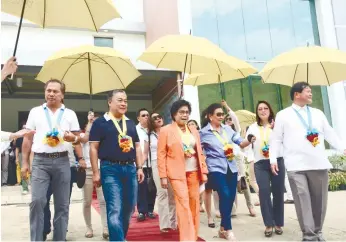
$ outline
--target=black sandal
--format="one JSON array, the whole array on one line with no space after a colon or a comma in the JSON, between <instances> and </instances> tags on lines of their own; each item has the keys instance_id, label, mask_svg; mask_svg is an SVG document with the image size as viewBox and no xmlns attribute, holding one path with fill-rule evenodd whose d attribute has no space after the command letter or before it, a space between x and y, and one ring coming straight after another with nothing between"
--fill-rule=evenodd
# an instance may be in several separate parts
<instances>
[{"instance_id":1,"label":"black sandal","mask_svg":"<svg viewBox=\"0 0 346 242\"><path fill-rule=\"evenodd\" d=\"M278 235L282 235L283 234L283 230L281 228L279 229L275 228L275 233Z\"/></svg>"},{"instance_id":2,"label":"black sandal","mask_svg":"<svg viewBox=\"0 0 346 242\"><path fill-rule=\"evenodd\" d=\"M273 233L273 227L271 231L265 231L267 230L264 231L265 237L272 237Z\"/></svg>"},{"instance_id":3,"label":"black sandal","mask_svg":"<svg viewBox=\"0 0 346 242\"><path fill-rule=\"evenodd\" d=\"M214 222L212 223L208 223L208 227L213 228L215 228L215 223Z\"/></svg>"}]
</instances>

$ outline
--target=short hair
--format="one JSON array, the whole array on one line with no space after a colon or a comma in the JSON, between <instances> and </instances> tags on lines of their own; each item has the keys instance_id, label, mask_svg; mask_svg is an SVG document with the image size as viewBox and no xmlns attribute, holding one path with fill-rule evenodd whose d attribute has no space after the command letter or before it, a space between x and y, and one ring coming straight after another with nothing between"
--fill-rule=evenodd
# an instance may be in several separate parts
<instances>
[{"instance_id":1,"label":"short hair","mask_svg":"<svg viewBox=\"0 0 346 242\"><path fill-rule=\"evenodd\" d=\"M270 113L268 118L268 122L271 123L274 119L275 121L275 115L273 110L270 104L266 101L265 101L261 100L263 101L258 101L256 108L256 121L259 126L261 126L261 120L258 114L258 108L260 104L266 104L264 105L268 106Z\"/></svg>"},{"instance_id":2,"label":"short hair","mask_svg":"<svg viewBox=\"0 0 346 242\"><path fill-rule=\"evenodd\" d=\"M111 101L113 96L118 93L124 93L126 94L125 90L121 89L116 89L109 91L107 94L107 100L110 101Z\"/></svg>"},{"instance_id":3,"label":"short hair","mask_svg":"<svg viewBox=\"0 0 346 242\"><path fill-rule=\"evenodd\" d=\"M298 93L302 93L302 92L305 88L310 87L311 89L311 86L306 82L298 82L294 84L291 88L290 92L290 96L292 101L294 100L294 96L296 92Z\"/></svg>"},{"instance_id":4,"label":"short hair","mask_svg":"<svg viewBox=\"0 0 346 242\"><path fill-rule=\"evenodd\" d=\"M51 79L45 83L44 89L46 92L47 86L51 83L56 83L60 84L60 89L63 95L64 93L65 95L66 88L65 84L61 81L57 79Z\"/></svg>"},{"instance_id":5,"label":"short hair","mask_svg":"<svg viewBox=\"0 0 346 242\"><path fill-rule=\"evenodd\" d=\"M142 108L138 110L136 116L137 114L137 119L139 117L141 112L143 111L147 111L149 114L149 112L146 108Z\"/></svg>"},{"instance_id":6,"label":"short hair","mask_svg":"<svg viewBox=\"0 0 346 242\"><path fill-rule=\"evenodd\" d=\"M208 122L210 122L209 115L213 115L215 111L215 110L221 108L222 110L222 105L219 103L214 103L210 105L209 105L207 109L206 110L207 118Z\"/></svg>"},{"instance_id":7,"label":"short hair","mask_svg":"<svg viewBox=\"0 0 346 242\"><path fill-rule=\"evenodd\" d=\"M176 101L172 104L171 109L170 111L172 120L176 121L174 117L177 113L180 108L186 106L191 114L191 110L192 111L190 102L187 101L183 99L179 99L181 100Z\"/></svg>"}]
</instances>

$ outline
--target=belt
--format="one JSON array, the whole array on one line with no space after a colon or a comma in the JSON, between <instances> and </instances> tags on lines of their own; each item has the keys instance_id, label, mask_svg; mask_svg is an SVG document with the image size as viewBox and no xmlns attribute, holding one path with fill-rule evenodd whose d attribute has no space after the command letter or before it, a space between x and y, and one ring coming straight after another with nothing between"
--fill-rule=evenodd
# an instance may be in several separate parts
<instances>
[{"instance_id":1,"label":"belt","mask_svg":"<svg viewBox=\"0 0 346 242\"><path fill-rule=\"evenodd\" d=\"M58 152L50 153L33 153L36 155L40 157L55 159L68 156L68 152L66 151L62 152Z\"/></svg>"},{"instance_id":2,"label":"belt","mask_svg":"<svg viewBox=\"0 0 346 242\"><path fill-rule=\"evenodd\" d=\"M106 160L104 161L108 161L115 164L124 165L133 165L135 162L135 160L128 160L124 161L118 160Z\"/></svg>"}]
</instances>

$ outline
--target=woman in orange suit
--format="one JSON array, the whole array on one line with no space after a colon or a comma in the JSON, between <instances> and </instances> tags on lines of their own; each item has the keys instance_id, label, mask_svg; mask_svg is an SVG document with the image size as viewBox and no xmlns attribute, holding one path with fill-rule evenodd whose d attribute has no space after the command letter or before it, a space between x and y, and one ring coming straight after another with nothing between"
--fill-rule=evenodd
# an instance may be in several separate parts
<instances>
[{"instance_id":1,"label":"woman in orange suit","mask_svg":"<svg viewBox=\"0 0 346 242\"><path fill-rule=\"evenodd\" d=\"M200 141L200 137L198 131L194 128L188 128L187 125L191 111L191 107L190 103L184 100L179 100L174 102L171 108L171 115L174 122L162 128L159 135L158 142L158 165L159 175L161 179L161 185L164 189L168 187L168 179L171 184L174 193L178 222L180 241L196 241L198 236L200 203L199 202L199 188L201 184L207 181L207 168Z\"/></svg>"}]
</instances>

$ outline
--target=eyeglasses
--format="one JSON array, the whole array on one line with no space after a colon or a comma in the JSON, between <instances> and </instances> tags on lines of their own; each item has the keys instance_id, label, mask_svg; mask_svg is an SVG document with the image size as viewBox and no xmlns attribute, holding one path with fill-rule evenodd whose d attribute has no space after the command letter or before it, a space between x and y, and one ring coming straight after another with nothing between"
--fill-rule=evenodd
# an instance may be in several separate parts
<instances>
[{"instance_id":1,"label":"eyeglasses","mask_svg":"<svg viewBox=\"0 0 346 242\"><path fill-rule=\"evenodd\" d=\"M162 116L160 115L156 115L151 118L154 120L154 121L162 119Z\"/></svg>"},{"instance_id":2,"label":"eyeglasses","mask_svg":"<svg viewBox=\"0 0 346 242\"><path fill-rule=\"evenodd\" d=\"M141 117L149 117L149 114L142 114Z\"/></svg>"},{"instance_id":3,"label":"eyeglasses","mask_svg":"<svg viewBox=\"0 0 346 242\"><path fill-rule=\"evenodd\" d=\"M180 115L184 115L184 114L188 115L191 113L188 111L181 110L178 112Z\"/></svg>"},{"instance_id":4,"label":"eyeglasses","mask_svg":"<svg viewBox=\"0 0 346 242\"><path fill-rule=\"evenodd\" d=\"M217 115L215 116L219 117L223 117L225 114L223 112L219 112L215 114Z\"/></svg>"}]
</instances>

